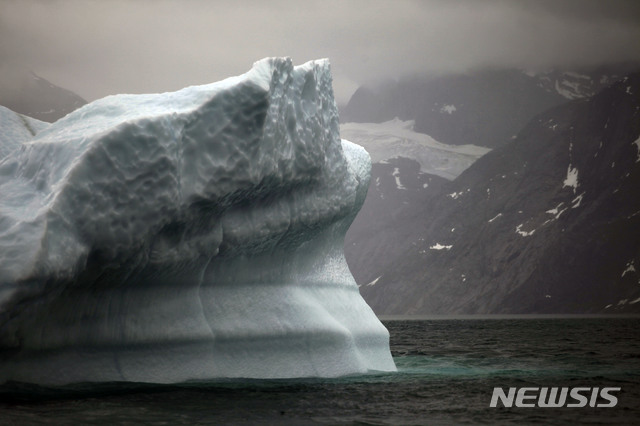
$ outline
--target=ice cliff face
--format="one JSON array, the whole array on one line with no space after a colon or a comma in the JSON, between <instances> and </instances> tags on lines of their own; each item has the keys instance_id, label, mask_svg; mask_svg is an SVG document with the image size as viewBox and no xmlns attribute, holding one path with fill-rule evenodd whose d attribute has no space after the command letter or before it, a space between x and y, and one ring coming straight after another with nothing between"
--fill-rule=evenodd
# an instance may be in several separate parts
<instances>
[{"instance_id":1,"label":"ice cliff face","mask_svg":"<svg viewBox=\"0 0 640 426\"><path fill-rule=\"evenodd\" d=\"M388 346L388 333L361 297L344 260L342 248L345 233L366 196L371 162L363 149L339 138L338 117L333 95L328 61L314 61L294 68L289 59L267 59L256 63L249 73L209 85L188 88L169 94L112 96L90 103L39 132L0 163L0 379L52 384L86 381L122 381L171 382L219 377L279 377L334 376L374 370L395 370Z\"/></svg>"}]
</instances>

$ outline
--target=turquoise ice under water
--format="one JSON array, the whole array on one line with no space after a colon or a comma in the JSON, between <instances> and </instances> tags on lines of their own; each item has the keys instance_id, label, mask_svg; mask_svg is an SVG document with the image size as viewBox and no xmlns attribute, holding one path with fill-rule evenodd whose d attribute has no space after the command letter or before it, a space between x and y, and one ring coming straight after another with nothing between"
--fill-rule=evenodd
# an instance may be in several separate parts
<instances>
[{"instance_id":1,"label":"turquoise ice under water","mask_svg":"<svg viewBox=\"0 0 640 426\"><path fill-rule=\"evenodd\" d=\"M257 380L223 380L164 386L141 384L86 384L57 388L43 388L13 383L3 388L0 403L0 424L41 424L323 424L631 424L640 418L640 318L545 318L519 319L433 319L384 321L391 334L391 349L399 372L348 376L337 379ZM493 387L512 387L619 387L617 407L611 408L489 408Z\"/></svg>"}]
</instances>

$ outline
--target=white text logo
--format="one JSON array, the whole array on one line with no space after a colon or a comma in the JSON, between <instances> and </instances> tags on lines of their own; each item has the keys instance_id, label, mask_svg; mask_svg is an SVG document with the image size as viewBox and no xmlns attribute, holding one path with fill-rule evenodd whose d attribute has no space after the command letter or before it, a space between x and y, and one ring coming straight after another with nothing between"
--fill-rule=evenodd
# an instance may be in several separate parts
<instances>
[{"instance_id":1,"label":"white text logo","mask_svg":"<svg viewBox=\"0 0 640 426\"><path fill-rule=\"evenodd\" d=\"M612 393L621 391L621 387L576 387L572 388L564 387L560 388L556 387L526 387L520 388L510 387L506 393L500 386L493 389L490 407L499 407L499 402L505 407L587 407L616 407L618 400Z\"/></svg>"}]
</instances>

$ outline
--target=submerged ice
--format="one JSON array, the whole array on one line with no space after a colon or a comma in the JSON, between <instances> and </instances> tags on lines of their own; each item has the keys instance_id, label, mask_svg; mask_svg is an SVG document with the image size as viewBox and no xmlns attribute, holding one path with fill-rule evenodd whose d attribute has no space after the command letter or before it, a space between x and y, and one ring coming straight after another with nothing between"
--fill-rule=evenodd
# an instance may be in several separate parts
<instances>
[{"instance_id":1,"label":"submerged ice","mask_svg":"<svg viewBox=\"0 0 640 426\"><path fill-rule=\"evenodd\" d=\"M364 149L339 138L338 117L332 91L329 63L321 60L294 67L289 59L272 58L257 62L248 73L209 85L186 88L175 93L111 96L86 105L48 127L41 126L33 139L5 142L8 155L0 163L0 382L11 380L48 384L94 381L174 382L222 377L274 378L278 377L333 376L376 370L394 370L386 330L363 300L345 262L342 250L344 235L366 196L371 162Z\"/></svg>"}]
</instances>

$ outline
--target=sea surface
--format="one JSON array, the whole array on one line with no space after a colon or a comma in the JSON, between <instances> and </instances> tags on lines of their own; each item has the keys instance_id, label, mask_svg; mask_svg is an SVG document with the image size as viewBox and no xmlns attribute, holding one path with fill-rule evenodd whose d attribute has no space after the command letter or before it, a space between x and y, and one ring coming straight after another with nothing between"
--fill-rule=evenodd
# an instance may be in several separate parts
<instances>
[{"instance_id":1,"label":"sea surface","mask_svg":"<svg viewBox=\"0 0 640 426\"><path fill-rule=\"evenodd\" d=\"M139 425L259 424L280 425L352 424L361 425L535 424L640 424L640 317L468 317L458 318L388 318L382 320L391 333L391 349L398 369L398 373L370 374L331 379L270 380L224 380L165 386L142 384L83 384L59 388L46 388L14 383L0 387L0 425L54 424L89 425ZM494 387L575 387L621 387L620 391L613 394L619 399L615 408L551 408L493 408L489 406Z\"/></svg>"}]
</instances>

